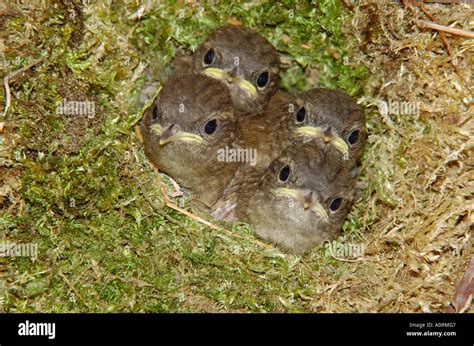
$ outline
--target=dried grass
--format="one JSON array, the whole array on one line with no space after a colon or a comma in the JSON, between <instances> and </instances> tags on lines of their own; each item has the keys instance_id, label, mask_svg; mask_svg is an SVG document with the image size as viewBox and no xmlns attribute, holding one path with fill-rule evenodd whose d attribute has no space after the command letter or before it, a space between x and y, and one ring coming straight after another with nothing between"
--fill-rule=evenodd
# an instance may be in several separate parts
<instances>
[{"instance_id":1,"label":"dried grass","mask_svg":"<svg viewBox=\"0 0 474 346\"><path fill-rule=\"evenodd\" d=\"M379 2L363 1L355 10L352 29L358 41L352 58L368 67L370 75L362 102L372 108L368 122L370 144L365 156L361 187L371 192L369 196L363 198L359 205L366 206L363 215L377 214L377 219L361 234L368 245L367 255L377 256L378 260L351 265L351 271L337 282L327 282L325 286L330 289L319 301L326 301L325 311L347 311L346 303L355 311L427 312L446 311L456 288L473 254L472 240L473 204L473 128L472 69L474 40L457 36L447 36L460 74L454 70L439 34L431 30L420 30L414 24L414 16L400 5L389 1ZM471 29L468 20L474 13L471 5L424 5L443 24L457 23L458 28ZM419 115L379 115L377 104L379 100L407 101L420 104ZM371 293L361 298L360 291Z\"/></svg>"}]
</instances>

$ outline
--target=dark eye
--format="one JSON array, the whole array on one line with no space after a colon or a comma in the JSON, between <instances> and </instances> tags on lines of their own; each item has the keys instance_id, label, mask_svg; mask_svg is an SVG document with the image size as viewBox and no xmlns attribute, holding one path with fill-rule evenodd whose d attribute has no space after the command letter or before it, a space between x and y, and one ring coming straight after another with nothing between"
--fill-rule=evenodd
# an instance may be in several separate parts
<instances>
[{"instance_id":1,"label":"dark eye","mask_svg":"<svg viewBox=\"0 0 474 346\"><path fill-rule=\"evenodd\" d=\"M213 48L210 48L206 53L204 57L203 62L206 65L210 65L214 62L215 58L215 52Z\"/></svg>"},{"instance_id":2,"label":"dark eye","mask_svg":"<svg viewBox=\"0 0 474 346\"><path fill-rule=\"evenodd\" d=\"M296 115L296 119L299 124L305 120L306 112L306 111L304 107L302 107L297 111Z\"/></svg>"},{"instance_id":3,"label":"dark eye","mask_svg":"<svg viewBox=\"0 0 474 346\"><path fill-rule=\"evenodd\" d=\"M217 121L218 120L214 119L206 123L204 130L206 134L210 135L214 133L216 131L217 125Z\"/></svg>"},{"instance_id":4,"label":"dark eye","mask_svg":"<svg viewBox=\"0 0 474 346\"><path fill-rule=\"evenodd\" d=\"M264 87L268 84L269 78L268 72L264 72L260 74L257 79L257 85L259 88L263 88Z\"/></svg>"},{"instance_id":5,"label":"dark eye","mask_svg":"<svg viewBox=\"0 0 474 346\"><path fill-rule=\"evenodd\" d=\"M343 200L341 197L338 197L334 199L329 206L329 208L332 212L336 212L341 207Z\"/></svg>"},{"instance_id":6,"label":"dark eye","mask_svg":"<svg viewBox=\"0 0 474 346\"><path fill-rule=\"evenodd\" d=\"M358 141L359 137L359 130L354 130L356 131L351 132L349 136L348 135L348 140L349 144L353 145L354 144Z\"/></svg>"},{"instance_id":7,"label":"dark eye","mask_svg":"<svg viewBox=\"0 0 474 346\"><path fill-rule=\"evenodd\" d=\"M287 165L280 170L279 175L279 180L282 182L286 182L288 179L291 173L291 170L289 166Z\"/></svg>"},{"instance_id":8,"label":"dark eye","mask_svg":"<svg viewBox=\"0 0 474 346\"><path fill-rule=\"evenodd\" d=\"M154 120L158 119L158 106L156 105L154 105L152 111L152 119Z\"/></svg>"}]
</instances>

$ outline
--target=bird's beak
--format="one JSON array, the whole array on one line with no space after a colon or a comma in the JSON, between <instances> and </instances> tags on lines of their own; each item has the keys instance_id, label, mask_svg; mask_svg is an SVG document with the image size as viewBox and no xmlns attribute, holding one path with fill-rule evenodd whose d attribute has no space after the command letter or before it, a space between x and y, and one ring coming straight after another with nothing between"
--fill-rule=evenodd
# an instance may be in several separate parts
<instances>
[{"instance_id":1,"label":"bird's beak","mask_svg":"<svg viewBox=\"0 0 474 346\"><path fill-rule=\"evenodd\" d=\"M150 127L156 134L160 136L159 145L162 146L171 142L178 141L191 142L201 144L205 141L201 136L192 133L181 131L179 125L175 124L170 124L167 128L163 129L162 125L155 124Z\"/></svg>"},{"instance_id":2,"label":"bird's beak","mask_svg":"<svg viewBox=\"0 0 474 346\"><path fill-rule=\"evenodd\" d=\"M234 79L236 77L237 73L237 66L234 66L231 70L227 71L228 76L232 79Z\"/></svg>"},{"instance_id":3,"label":"bird's beak","mask_svg":"<svg viewBox=\"0 0 474 346\"><path fill-rule=\"evenodd\" d=\"M347 143L340 137L336 135L332 132L331 127L324 129L321 127L306 126L302 126L296 130L298 134L303 135L307 135L313 137L318 138L322 140L326 143L331 143L339 150L344 154L347 154L349 150Z\"/></svg>"},{"instance_id":4,"label":"bird's beak","mask_svg":"<svg viewBox=\"0 0 474 346\"><path fill-rule=\"evenodd\" d=\"M161 125L159 124L154 124L150 126L150 128L156 135L161 136L163 132L163 129Z\"/></svg>"},{"instance_id":5,"label":"bird's beak","mask_svg":"<svg viewBox=\"0 0 474 346\"><path fill-rule=\"evenodd\" d=\"M315 212L321 216L322 218L327 219L328 217L328 213L319 202L315 200L313 192L311 191L308 192L303 190L297 189L283 188L279 188L275 190L279 194L283 195L288 196L298 201L305 210L310 210Z\"/></svg>"},{"instance_id":6,"label":"bird's beak","mask_svg":"<svg viewBox=\"0 0 474 346\"><path fill-rule=\"evenodd\" d=\"M244 90L251 96L255 96L257 93L255 86L251 83L243 78L235 76L235 70L228 72L221 69L215 68L207 68L202 72L207 76L231 83L235 84L243 90Z\"/></svg>"},{"instance_id":7,"label":"bird's beak","mask_svg":"<svg viewBox=\"0 0 474 346\"><path fill-rule=\"evenodd\" d=\"M221 69L215 68L206 68L203 72L204 75L221 80L226 80L229 76L227 72Z\"/></svg>"},{"instance_id":8,"label":"bird's beak","mask_svg":"<svg viewBox=\"0 0 474 346\"><path fill-rule=\"evenodd\" d=\"M241 89L245 90L249 95L250 96L255 96L257 93L257 91L254 85L248 81L240 77L234 77L234 83L238 85Z\"/></svg>"}]
</instances>

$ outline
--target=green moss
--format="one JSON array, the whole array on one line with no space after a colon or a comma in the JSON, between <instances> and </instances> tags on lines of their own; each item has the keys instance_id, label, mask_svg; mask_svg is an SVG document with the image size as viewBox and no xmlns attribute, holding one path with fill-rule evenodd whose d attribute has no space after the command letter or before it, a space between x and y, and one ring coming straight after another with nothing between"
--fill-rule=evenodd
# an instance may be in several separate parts
<instances>
[{"instance_id":1,"label":"green moss","mask_svg":"<svg viewBox=\"0 0 474 346\"><path fill-rule=\"evenodd\" d=\"M281 86L288 90L301 91L315 85L346 89L351 95L361 95L365 72L362 67L343 64L349 54L347 42L352 37L343 35L341 25L350 18L338 1L325 0L316 2L294 1L248 3L243 1L208 4L181 4L171 0L154 4L139 15L142 6L133 2L108 8L99 2L84 14L85 33L76 47L70 42L81 26L70 20L66 9L54 6L33 17L26 9L19 17L8 17L5 28L17 42L7 50L8 70L13 71L40 56L47 56L20 86L14 86L15 100L8 116L21 138L14 150L15 165L21 170L21 186L18 192L24 207L1 211L0 222L7 238L17 242L36 242L40 249L37 262L19 257L9 264L9 274L2 281L3 308L7 311L87 311L199 311L191 302L193 296L207 297L207 310L223 309L249 311L307 311L308 304L304 297L316 294L317 275L329 264L339 269L328 274L337 279L346 268L321 254L323 250L317 248L304 266L297 257L281 255L277 250L261 250L248 225L237 225L224 233L207 228L170 209L157 210L150 207L150 199L158 209L163 204L156 179L133 133L133 127L141 117L141 110L135 106L146 77L144 73L135 75L140 62L145 62L154 77L160 75L178 47L193 50L204 40L207 34L231 18L237 19L268 37L284 58ZM55 107L64 99L96 101L97 114L93 120L83 116L57 116ZM37 29L35 45L20 35L27 21ZM353 216L344 226L347 233L357 232L361 226ZM376 181L368 190L384 195ZM291 37L289 42L282 41L282 34ZM22 44L32 47L22 53Z\"/></svg>"}]
</instances>

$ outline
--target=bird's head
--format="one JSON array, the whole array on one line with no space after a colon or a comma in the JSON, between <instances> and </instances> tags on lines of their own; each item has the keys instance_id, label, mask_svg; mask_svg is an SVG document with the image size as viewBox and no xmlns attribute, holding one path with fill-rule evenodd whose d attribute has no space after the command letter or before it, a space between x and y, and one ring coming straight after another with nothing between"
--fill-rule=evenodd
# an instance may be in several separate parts
<instances>
[{"instance_id":1,"label":"bird's head","mask_svg":"<svg viewBox=\"0 0 474 346\"><path fill-rule=\"evenodd\" d=\"M338 158L337 150L327 150L327 147L315 142L293 144L286 149L279 158L273 161L262 178L261 185L263 189L267 189L269 193L273 194L275 203L279 203L291 213L295 213L303 218L311 218L315 216L323 222L338 224L344 219L350 206L353 187L353 180L344 162Z\"/></svg>"},{"instance_id":2,"label":"bird's head","mask_svg":"<svg viewBox=\"0 0 474 346\"><path fill-rule=\"evenodd\" d=\"M346 159L350 159L355 161L359 160L362 154L366 138L365 125L365 117L362 109L350 96L343 92L338 90L316 88L308 91L299 96L300 106L295 115L296 122L301 120L301 126L298 127L297 132L302 136L318 139L327 144L331 144L341 152Z\"/></svg>"},{"instance_id":3,"label":"bird's head","mask_svg":"<svg viewBox=\"0 0 474 346\"><path fill-rule=\"evenodd\" d=\"M194 55L193 67L195 71L220 80L224 82L230 90L233 102L240 111L247 114L254 114L262 112L271 96L277 89L277 85L279 78L279 62L278 55L275 49L267 40L257 33L249 29L238 26L227 25L213 32L208 38L197 50Z\"/></svg>"},{"instance_id":4,"label":"bird's head","mask_svg":"<svg viewBox=\"0 0 474 346\"><path fill-rule=\"evenodd\" d=\"M157 146L157 150L162 150L168 146L178 146L183 150L201 150L216 147L221 143L225 146L226 141L233 138L235 134L236 123L233 104L228 90L224 88L221 82L206 76L195 74L172 76L165 84L151 106L146 112L146 118L149 131L152 135Z\"/></svg>"}]
</instances>

